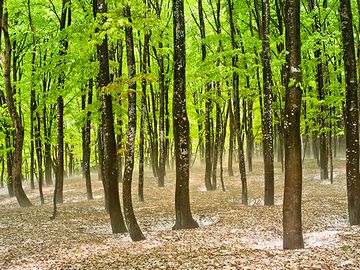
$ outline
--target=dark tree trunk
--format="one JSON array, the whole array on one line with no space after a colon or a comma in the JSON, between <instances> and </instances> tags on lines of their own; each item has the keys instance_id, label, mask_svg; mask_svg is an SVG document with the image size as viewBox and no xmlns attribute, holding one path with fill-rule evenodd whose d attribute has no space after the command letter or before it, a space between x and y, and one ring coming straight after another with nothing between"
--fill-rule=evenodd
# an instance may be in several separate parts
<instances>
[{"instance_id":1,"label":"dark tree trunk","mask_svg":"<svg viewBox=\"0 0 360 270\"><path fill-rule=\"evenodd\" d=\"M145 77L147 73L148 61L149 47L150 37L150 33L147 32L144 37L143 53L142 57L140 52L140 59L142 58L141 67L141 71L144 75L141 85L142 86L141 107L140 132L139 145L139 168L138 191L138 197L139 201L144 202L144 164L145 160L144 159L145 137L145 121L147 110L146 98L146 94L147 82ZM159 179L161 177L159 173Z\"/></svg>"},{"instance_id":2,"label":"dark tree trunk","mask_svg":"<svg viewBox=\"0 0 360 270\"><path fill-rule=\"evenodd\" d=\"M127 132L126 147L125 164L123 182L123 196L125 220L130 236L133 241L137 241L144 240L145 238L138 224L133 210L131 190L132 181L134 165L134 152L135 148L136 126L137 119L136 112L136 83L133 81L136 74L133 35L132 26L125 27L126 41L126 48L129 80L130 80L128 95L128 121ZM132 22L130 8L129 6L124 6L124 16L128 19L130 23Z\"/></svg>"},{"instance_id":3,"label":"dark tree trunk","mask_svg":"<svg viewBox=\"0 0 360 270\"><path fill-rule=\"evenodd\" d=\"M304 247L302 231L301 206L302 180L301 146L300 129L301 91L300 85L301 83L301 72L300 67L301 63L300 48L300 1L285 0L285 7L286 43L287 56L286 54L286 70L287 74L286 89L285 114L285 182L284 191L283 214L283 249L296 249Z\"/></svg>"},{"instance_id":4,"label":"dark tree trunk","mask_svg":"<svg viewBox=\"0 0 360 270\"><path fill-rule=\"evenodd\" d=\"M0 181L0 187L3 188L4 188L4 179L5 165L5 161L4 157L1 157L0 162L1 162L1 166Z\"/></svg>"},{"instance_id":5,"label":"dark tree trunk","mask_svg":"<svg viewBox=\"0 0 360 270\"><path fill-rule=\"evenodd\" d=\"M265 205L274 205L274 168L273 145L273 138L272 115L272 85L271 62L270 39L269 25L270 21L270 15L269 0L262 0L262 50L263 72L263 80L264 102L264 106L262 123L263 137L263 155L264 161L265 183L265 197L264 201Z\"/></svg>"},{"instance_id":6,"label":"dark tree trunk","mask_svg":"<svg viewBox=\"0 0 360 270\"><path fill-rule=\"evenodd\" d=\"M64 107L62 95L61 97L60 95L57 100L57 141L56 154L55 179L55 183L56 203L62 203L63 201L63 190L64 168L64 144L63 121L63 105Z\"/></svg>"},{"instance_id":7,"label":"dark tree trunk","mask_svg":"<svg viewBox=\"0 0 360 270\"><path fill-rule=\"evenodd\" d=\"M109 69L108 44L107 34L105 35L101 43L97 47L99 62L98 84L102 91L101 95L102 109L102 134L103 154L102 158L103 174L102 176L104 180L106 192L108 196L108 201L110 218L112 230L113 233L127 232L121 210L119 198L118 181L116 161L116 146L114 128L114 122L112 104L112 99L111 95L102 90L110 84ZM97 0L96 13L107 13L107 6L105 0ZM105 23L105 18L104 16L102 23Z\"/></svg>"},{"instance_id":8,"label":"dark tree trunk","mask_svg":"<svg viewBox=\"0 0 360 270\"><path fill-rule=\"evenodd\" d=\"M83 158L82 162L83 168L83 177L85 178L87 197L88 200L92 200L93 198L91 182L90 163L90 157L91 151L90 147L91 139L91 119L90 121L91 112L89 109L86 113L86 118L84 126L82 128L82 138ZM89 82L88 90L86 95L86 91L82 96L82 109L85 113L86 107L86 96L89 96L88 97L88 105L92 105L92 93L93 83L92 78Z\"/></svg>"},{"instance_id":9,"label":"dark tree trunk","mask_svg":"<svg viewBox=\"0 0 360 270\"><path fill-rule=\"evenodd\" d=\"M239 75L235 71L233 74L233 95L234 117L234 135L237 140L238 148L238 155L239 169L241 177L242 189L242 203L247 206L248 203L248 194L247 187L246 172L244 156L243 147L242 137L240 123L240 110L239 87ZM233 2L230 0L228 0L229 18L230 27L231 31L231 35L232 49L235 50L240 48L235 39L236 34L236 30L235 23L233 19ZM238 56L234 55L232 58L232 65L235 69L238 65Z\"/></svg>"},{"instance_id":10,"label":"dark tree trunk","mask_svg":"<svg viewBox=\"0 0 360 270\"><path fill-rule=\"evenodd\" d=\"M14 191L12 169L13 151L7 151L6 157L7 171L7 185L9 196L11 197L15 196ZM11 147L11 143L10 134L6 134L6 147L9 149Z\"/></svg>"},{"instance_id":11,"label":"dark tree trunk","mask_svg":"<svg viewBox=\"0 0 360 270\"><path fill-rule=\"evenodd\" d=\"M212 155L211 147L212 149L211 134L211 119L210 115L212 107L211 102L208 97L205 101L205 126L204 124L205 130L205 184L206 190L213 190L212 179L212 158L211 153ZM207 53L206 50L206 45L204 40L206 36L205 33L205 26L203 12L202 4L202 0L198 0L198 6L199 26L201 41L201 45L202 61L205 61ZM205 93L209 92L211 85L207 84Z\"/></svg>"},{"instance_id":12,"label":"dark tree trunk","mask_svg":"<svg viewBox=\"0 0 360 270\"><path fill-rule=\"evenodd\" d=\"M228 103L229 109L229 142L228 161L228 175L230 176L234 176L233 167L233 161L234 137L234 120L232 106L231 101L230 99Z\"/></svg>"},{"instance_id":13,"label":"dark tree trunk","mask_svg":"<svg viewBox=\"0 0 360 270\"><path fill-rule=\"evenodd\" d=\"M97 142L98 146L98 162L99 160L98 169L98 178L102 183L104 191L104 206L107 212L109 213L109 190L107 185L105 176L104 159L104 147L103 134L103 130L101 126L98 130L98 138Z\"/></svg>"},{"instance_id":14,"label":"dark tree trunk","mask_svg":"<svg viewBox=\"0 0 360 270\"><path fill-rule=\"evenodd\" d=\"M55 183L56 203L63 203L63 192L64 170L64 121L63 117L64 111L64 101L60 90L60 94L57 99L57 104L56 108L57 116L57 134L56 139L57 143L56 154L56 162ZM67 20L68 19L69 26L71 21L71 16L70 7L68 6L69 0L62 0L62 11L60 23L60 31L63 31L65 29ZM62 56L65 54L68 47L68 42L64 37L61 41L59 55ZM64 74L60 74L58 82L60 89L63 89L64 83ZM53 217L55 218L56 214L55 210Z\"/></svg>"},{"instance_id":15,"label":"dark tree trunk","mask_svg":"<svg viewBox=\"0 0 360 270\"><path fill-rule=\"evenodd\" d=\"M325 130L326 128L325 114L326 108L324 104L320 105L320 113L319 117L320 127L319 138L320 136L319 143L319 148L320 176L321 179L328 179L328 159L327 134ZM318 48L315 52L314 55L318 62L316 68L316 78L318 90L318 97L320 101L325 101L324 76L324 64L322 58L322 54L321 45L323 45L321 41L318 41ZM316 13L315 18L314 31L315 31L321 34L321 28L319 19ZM310 9L311 13L318 5L317 0L310 0L309 3Z\"/></svg>"},{"instance_id":16,"label":"dark tree trunk","mask_svg":"<svg viewBox=\"0 0 360 270\"><path fill-rule=\"evenodd\" d=\"M190 149L189 140L189 125L186 108L186 78L185 74L186 70L185 30L184 13L183 0L173 0L173 20L174 42L174 82L173 105L173 123L177 123L173 127L175 149L176 169L175 211L176 215L176 222L172 229L179 229L194 228L198 227L197 222L193 219L190 207L189 186L189 153Z\"/></svg>"},{"instance_id":17,"label":"dark tree trunk","mask_svg":"<svg viewBox=\"0 0 360 270\"><path fill-rule=\"evenodd\" d=\"M123 64L123 41L121 36L118 42L118 50L117 54L118 66L118 72L117 76L120 78L122 76ZM122 140L124 135L123 134L123 121L120 117L117 121L118 126L119 130L119 134L117 136L117 149L123 149L123 145ZM118 176L118 183L122 182L123 162L123 155L122 151L120 151L117 156ZM121 98L119 101L119 106L121 106Z\"/></svg>"},{"instance_id":18,"label":"dark tree trunk","mask_svg":"<svg viewBox=\"0 0 360 270\"><path fill-rule=\"evenodd\" d=\"M15 104L13 88L12 88L10 75L11 67L11 52L12 52L9 33L8 30L8 15L7 10L4 14L2 29L4 33L5 51L3 70L4 83L6 92L6 101L9 113L12 120L13 125L14 129L14 150L12 160L12 179L14 192L18 202L21 207L26 207L32 205L30 201L23 190L21 178L22 176L22 152L24 136L24 129L19 115L16 109Z\"/></svg>"},{"instance_id":19,"label":"dark tree trunk","mask_svg":"<svg viewBox=\"0 0 360 270\"><path fill-rule=\"evenodd\" d=\"M347 189L349 219L350 225L360 225L360 185L359 162L359 110L357 72L352 21L352 14L350 1L346 0L340 0L340 14L342 29L343 51L344 66L345 72L346 94L346 115L345 120L346 142L346 167Z\"/></svg>"},{"instance_id":20,"label":"dark tree trunk","mask_svg":"<svg viewBox=\"0 0 360 270\"><path fill-rule=\"evenodd\" d=\"M166 158L165 137L165 78L164 59L162 55L158 56L159 74L159 91L160 93L159 97L160 101L159 112L159 160L158 181L158 187L164 187L165 167ZM161 41L159 44L159 48L162 49L163 45Z\"/></svg>"},{"instance_id":21,"label":"dark tree trunk","mask_svg":"<svg viewBox=\"0 0 360 270\"><path fill-rule=\"evenodd\" d=\"M41 204L44 204L44 199L42 187L43 185L43 179L42 156L42 151L41 132L40 134L41 128L41 122L40 113L36 111L36 119L34 114L37 107L35 97L34 81L36 58L36 44L35 31L32 19L30 0L27 1L29 21L32 34L32 55L31 62L32 66L31 79L31 96L30 107L31 111L30 115L31 119L31 147L34 148L34 140L35 142L35 146L38 165L38 182L39 192ZM34 154L33 152L31 157L33 162L32 166L35 166L33 158ZM36 126L34 128L34 122L36 122ZM30 169L34 169L31 166ZM34 149L31 150L34 151Z\"/></svg>"},{"instance_id":22,"label":"dark tree trunk","mask_svg":"<svg viewBox=\"0 0 360 270\"><path fill-rule=\"evenodd\" d=\"M44 148L45 178L45 183L48 185L52 185L52 169L51 150L51 146L50 142L51 130L52 121L50 120L48 125L47 119L47 115L48 115L46 106L44 106L43 111L43 120L44 140ZM43 83L43 91L44 95L47 90L47 81L44 74Z\"/></svg>"},{"instance_id":23,"label":"dark tree trunk","mask_svg":"<svg viewBox=\"0 0 360 270\"><path fill-rule=\"evenodd\" d=\"M41 125L41 120L39 112L37 112L36 114L36 118L35 137L35 141L36 153L38 164L38 186L41 204L45 204L43 193L43 184L44 182L43 175L42 158L43 160L42 150L41 133L40 135Z\"/></svg>"}]
</instances>

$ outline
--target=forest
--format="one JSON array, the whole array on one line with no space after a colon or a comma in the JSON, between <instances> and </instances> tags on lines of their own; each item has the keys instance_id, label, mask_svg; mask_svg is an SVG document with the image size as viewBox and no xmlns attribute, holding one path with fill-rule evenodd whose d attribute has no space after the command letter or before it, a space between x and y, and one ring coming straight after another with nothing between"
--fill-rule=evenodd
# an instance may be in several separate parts
<instances>
[{"instance_id":1,"label":"forest","mask_svg":"<svg viewBox=\"0 0 360 270\"><path fill-rule=\"evenodd\" d=\"M355 269L360 266L359 242L360 204L359 140L360 2L347 0L172 0L122 0L0 0L0 159L0 269Z\"/></svg>"}]
</instances>

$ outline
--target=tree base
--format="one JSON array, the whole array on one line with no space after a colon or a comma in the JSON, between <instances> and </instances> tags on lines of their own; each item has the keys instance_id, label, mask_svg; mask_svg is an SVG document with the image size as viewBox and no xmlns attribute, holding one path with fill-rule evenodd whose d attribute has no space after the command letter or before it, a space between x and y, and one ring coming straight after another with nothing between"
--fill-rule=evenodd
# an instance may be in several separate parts
<instances>
[{"instance_id":1,"label":"tree base","mask_svg":"<svg viewBox=\"0 0 360 270\"><path fill-rule=\"evenodd\" d=\"M172 228L172 230L187 229L191 229L198 228L199 226L198 222L192 218L189 219L185 221L184 220L181 222L176 221L175 225Z\"/></svg>"}]
</instances>

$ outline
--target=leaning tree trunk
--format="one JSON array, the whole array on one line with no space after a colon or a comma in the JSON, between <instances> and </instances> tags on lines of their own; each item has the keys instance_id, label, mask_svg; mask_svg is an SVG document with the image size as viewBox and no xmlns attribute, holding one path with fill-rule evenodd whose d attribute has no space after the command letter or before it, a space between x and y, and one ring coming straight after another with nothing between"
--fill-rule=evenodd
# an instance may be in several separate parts
<instances>
[{"instance_id":1,"label":"leaning tree trunk","mask_svg":"<svg viewBox=\"0 0 360 270\"><path fill-rule=\"evenodd\" d=\"M128 75L130 81L128 93L128 119L127 134L126 147L125 164L123 182L123 196L125 220L130 236L133 241L137 241L144 240L145 238L137 222L133 209L131 191L134 163L134 156L137 118L136 113L136 84L134 80L135 78L136 72L133 37L132 26L125 27L127 60L128 68ZM129 6L124 6L124 15L129 21L131 24L131 12Z\"/></svg>"},{"instance_id":2,"label":"leaning tree trunk","mask_svg":"<svg viewBox=\"0 0 360 270\"><path fill-rule=\"evenodd\" d=\"M107 35L105 35L101 43L97 47L99 62L98 84L102 91L101 95L102 111L102 133L103 155L102 165L103 169L103 177L108 198L110 220L113 233L121 233L127 231L121 210L119 197L117 169L116 149L116 145L114 127L114 122L112 104L112 96L103 89L110 83L109 70L108 43ZM104 0L98 0L96 7L96 13L107 13L107 6ZM105 23L105 18L103 18L102 24Z\"/></svg>"},{"instance_id":3,"label":"leaning tree trunk","mask_svg":"<svg viewBox=\"0 0 360 270\"><path fill-rule=\"evenodd\" d=\"M343 51L344 66L345 72L346 94L346 115L345 120L346 142L346 167L347 189L349 220L351 225L360 225L360 185L359 162L359 121L358 88L356 62L352 21L351 5L349 0L340 0L340 15L342 27Z\"/></svg>"},{"instance_id":4,"label":"leaning tree trunk","mask_svg":"<svg viewBox=\"0 0 360 270\"><path fill-rule=\"evenodd\" d=\"M193 219L190 207L189 188L189 153L190 149L189 140L189 125L186 108L186 75L185 77L186 67L185 34L184 10L183 1L181 0L173 0L173 7L174 51L174 82L173 105L173 123L177 123L173 127L175 149L176 169L176 179L175 202L176 222L172 229L182 229L199 227L198 226L197 222Z\"/></svg>"},{"instance_id":5,"label":"leaning tree trunk","mask_svg":"<svg viewBox=\"0 0 360 270\"><path fill-rule=\"evenodd\" d=\"M3 68L3 72L4 82L6 93L6 101L9 113L13 124L14 130L14 150L12 160L12 175L13 187L15 195L20 206L23 207L31 206L32 205L25 193L22 186L22 175L21 171L22 167L22 152L24 137L24 129L19 115L16 109L15 105L13 88L12 88L10 75L11 65L11 55L12 51L11 47L10 38L8 30L8 15L7 10L4 14L2 29L3 27L5 46L5 52Z\"/></svg>"},{"instance_id":6,"label":"leaning tree trunk","mask_svg":"<svg viewBox=\"0 0 360 270\"><path fill-rule=\"evenodd\" d=\"M284 191L283 214L283 249L296 249L304 247L302 231L301 208L302 178L301 145L300 130L301 90L300 86L301 82L301 71L300 67L301 63L300 46L300 4L299 0L286 0L285 4L286 46L287 53L286 58L286 67L287 75L286 90L285 113L285 182Z\"/></svg>"}]
</instances>

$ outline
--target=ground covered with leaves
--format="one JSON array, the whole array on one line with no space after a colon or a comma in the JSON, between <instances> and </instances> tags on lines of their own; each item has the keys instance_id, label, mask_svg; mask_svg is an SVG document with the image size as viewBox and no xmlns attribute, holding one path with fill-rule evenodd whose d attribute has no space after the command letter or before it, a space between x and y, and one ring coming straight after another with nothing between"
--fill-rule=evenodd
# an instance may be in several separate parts
<instances>
[{"instance_id":1,"label":"ground covered with leaves","mask_svg":"<svg viewBox=\"0 0 360 270\"><path fill-rule=\"evenodd\" d=\"M158 188L156 179L148 170L145 179L145 202L137 202L137 177L134 177L133 202L138 221L147 239L133 243L127 234L111 234L109 218L104 209L102 186L94 173L92 181L95 199L91 201L86 201L85 183L81 177L73 177L65 180L64 193L64 203L58 207L59 214L55 221L50 221L53 187L44 187L46 205L40 205L37 191L25 188L34 206L27 208L19 208L14 198L8 198L5 189L0 189L0 269L360 269L360 228L356 226L349 226L347 219L346 186L345 177L345 161L336 161L334 172L334 184L319 180L319 171L313 161L306 161L304 165L303 204L303 223L305 248L300 250L282 250L282 199L284 176L276 163L276 206L263 206L264 183L262 162L255 162L253 172L248 172L249 206L241 205L241 185L239 175L229 177L224 171L225 193L221 190L206 192L204 186L204 167L199 165L192 167L190 185L192 209L195 219L201 224L199 229L173 231L175 175L173 170L168 170L165 188Z\"/></svg>"}]
</instances>

